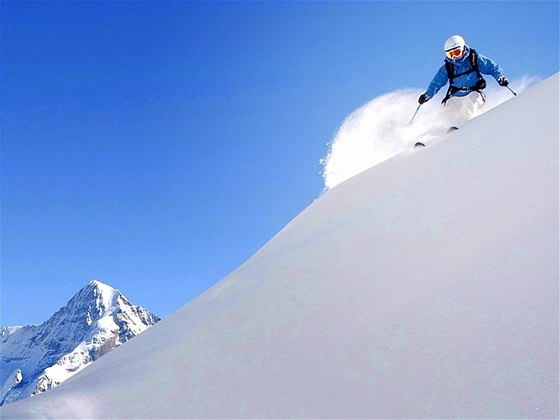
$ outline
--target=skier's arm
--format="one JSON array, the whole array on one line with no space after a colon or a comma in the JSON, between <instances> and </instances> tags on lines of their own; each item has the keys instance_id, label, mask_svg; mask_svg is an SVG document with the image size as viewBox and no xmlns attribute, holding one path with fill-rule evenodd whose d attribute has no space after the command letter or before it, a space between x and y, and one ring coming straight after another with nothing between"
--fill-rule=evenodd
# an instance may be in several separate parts
<instances>
[{"instance_id":1,"label":"skier's arm","mask_svg":"<svg viewBox=\"0 0 560 420\"><path fill-rule=\"evenodd\" d=\"M491 75L497 82L501 77L505 77L503 71L498 64L493 61L489 58L485 56L479 54L478 61L479 71L483 74Z\"/></svg>"},{"instance_id":2,"label":"skier's arm","mask_svg":"<svg viewBox=\"0 0 560 420\"><path fill-rule=\"evenodd\" d=\"M437 94L442 87L446 85L448 81L448 77L447 72L444 65L440 67L440 68L430 83L426 91L425 95L431 98Z\"/></svg>"},{"instance_id":3,"label":"skier's arm","mask_svg":"<svg viewBox=\"0 0 560 420\"><path fill-rule=\"evenodd\" d=\"M425 103L438 93L441 88L447 84L448 80L447 69L446 71L445 65L442 65L430 83L425 93L421 95L418 101L421 104Z\"/></svg>"}]
</instances>

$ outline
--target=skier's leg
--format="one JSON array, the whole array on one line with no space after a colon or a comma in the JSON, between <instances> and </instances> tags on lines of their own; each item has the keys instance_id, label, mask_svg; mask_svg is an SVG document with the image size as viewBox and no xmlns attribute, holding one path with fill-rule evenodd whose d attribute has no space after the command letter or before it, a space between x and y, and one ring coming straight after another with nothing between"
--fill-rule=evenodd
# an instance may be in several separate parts
<instances>
[{"instance_id":1,"label":"skier's leg","mask_svg":"<svg viewBox=\"0 0 560 420\"><path fill-rule=\"evenodd\" d=\"M464 113L467 117L468 120L478 115L480 109L484 105L485 101L485 97L483 93L474 91L465 97L464 107Z\"/></svg>"},{"instance_id":2,"label":"skier's leg","mask_svg":"<svg viewBox=\"0 0 560 420\"><path fill-rule=\"evenodd\" d=\"M464 97L454 96L447 100L443 109L443 114L446 126L453 126L458 124L464 121L463 110L463 105Z\"/></svg>"},{"instance_id":3,"label":"skier's leg","mask_svg":"<svg viewBox=\"0 0 560 420\"><path fill-rule=\"evenodd\" d=\"M485 101L484 95L478 92L474 91L465 96L454 96L447 101L444 108L444 115L447 123L451 126L459 125L472 118L478 114L478 110L484 105Z\"/></svg>"},{"instance_id":4,"label":"skier's leg","mask_svg":"<svg viewBox=\"0 0 560 420\"><path fill-rule=\"evenodd\" d=\"M482 92L472 92L477 94L476 96L475 105L476 109L475 111L475 115L478 115L479 111L484 105L486 101L486 97L484 93Z\"/></svg>"}]
</instances>

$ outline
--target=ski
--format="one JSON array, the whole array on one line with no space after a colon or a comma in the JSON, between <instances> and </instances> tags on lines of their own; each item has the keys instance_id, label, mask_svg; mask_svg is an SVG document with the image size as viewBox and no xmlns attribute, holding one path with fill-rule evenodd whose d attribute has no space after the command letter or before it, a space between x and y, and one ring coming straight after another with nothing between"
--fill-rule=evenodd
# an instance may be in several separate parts
<instances>
[{"instance_id":1,"label":"ski","mask_svg":"<svg viewBox=\"0 0 560 420\"><path fill-rule=\"evenodd\" d=\"M426 145L425 143L421 141L417 141L414 145L414 148L425 147L426 147ZM459 128L455 126L450 126L447 131L447 133L453 132L459 130Z\"/></svg>"}]
</instances>

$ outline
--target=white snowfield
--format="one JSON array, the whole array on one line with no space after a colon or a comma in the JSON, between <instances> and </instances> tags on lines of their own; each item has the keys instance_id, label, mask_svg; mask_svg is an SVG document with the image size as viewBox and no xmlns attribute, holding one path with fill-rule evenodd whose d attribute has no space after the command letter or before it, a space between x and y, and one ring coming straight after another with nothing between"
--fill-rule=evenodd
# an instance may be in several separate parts
<instances>
[{"instance_id":1,"label":"white snowfield","mask_svg":"<svg viewBox=\"0 0 560 420\"><path fill-rule=\"evenodd\" d=\"M116 349L52 391L2 408L2 418L525 418L559 418L559 284L558 242L559 86L558 74L477 118L424 149L403 153L336 186L307 208L248 261L214 287L132 341Z\"/></svg>"}]
</instances>

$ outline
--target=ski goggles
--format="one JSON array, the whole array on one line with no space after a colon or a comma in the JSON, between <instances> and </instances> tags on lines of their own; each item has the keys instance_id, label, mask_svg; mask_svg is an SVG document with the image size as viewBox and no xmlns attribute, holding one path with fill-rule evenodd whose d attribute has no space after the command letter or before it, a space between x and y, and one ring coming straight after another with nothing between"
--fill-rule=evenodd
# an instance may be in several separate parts
<instances>
[{"instance_id":1,"label":"ski goggles","mask_svg":"<svg viewBox=\"0 0 560 420\"><path fill-rule=\"evenodd\" d=\"M457 48L446 51L445 52L447 57L451 59L461 57L463 53L463 47L457 47Z\"/></svg>"}]
</instances>

